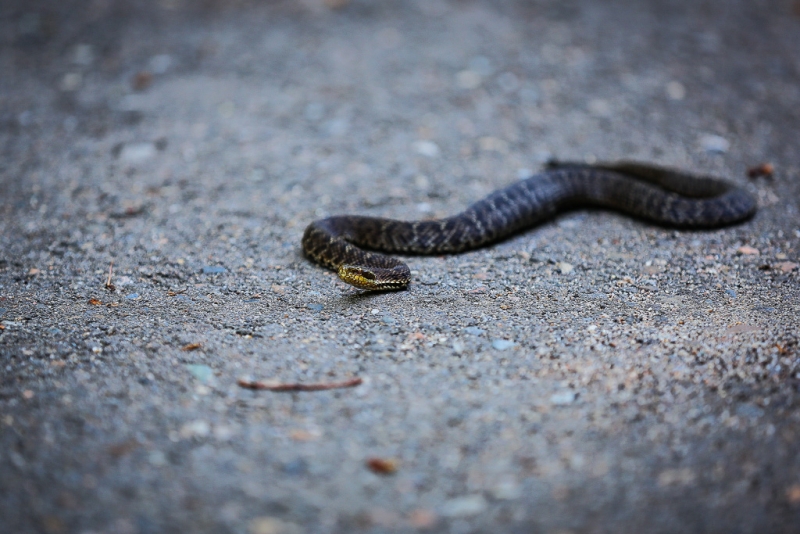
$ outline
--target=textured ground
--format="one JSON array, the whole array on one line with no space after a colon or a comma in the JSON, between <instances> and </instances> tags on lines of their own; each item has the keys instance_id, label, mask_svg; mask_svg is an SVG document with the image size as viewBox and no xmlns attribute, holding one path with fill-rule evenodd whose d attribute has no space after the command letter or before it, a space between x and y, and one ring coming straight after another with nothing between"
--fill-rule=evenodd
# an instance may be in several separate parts
<instances>
[{"instance_id":1,"label":"textured ground","mask_svg":"<svg viewBox=\"0 0 800 534\"><path fill-rule=\"evenodd\" d=\"M604 532L794 532L800 522L800 216L800 169L796 127L800 122L800 4L786 1L356 1L335 9L320 2L67 1L58 3L16 0L0 9L0 532L65 533L231 532L247 534L425 532L599 533ZM760 208L754 220L730 229L679 233L602 211L572 213L488 249L451 257L408 258L415 280L406 292L370 295L357 292L303 258L298 244L304 228L314 218L344 212L411 218L444 216L535 169L548 158L578 159L631 157L728 177L756 194ZM308 383L364 379L358 387L330 391L285 393L242 389L236 379L245 378ZM747 168L773 163L774 177L747 179ZM397 466L394 474L378 474L366 464L373 457ZM113 292L105 288L111 263Z\"/></svg>"}]
</instances>

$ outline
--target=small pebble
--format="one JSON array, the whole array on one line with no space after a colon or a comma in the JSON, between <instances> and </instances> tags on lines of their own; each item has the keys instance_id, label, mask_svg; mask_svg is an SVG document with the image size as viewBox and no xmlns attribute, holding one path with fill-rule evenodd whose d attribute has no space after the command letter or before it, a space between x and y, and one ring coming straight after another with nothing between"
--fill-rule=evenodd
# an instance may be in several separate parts
<instances>
[{"instance_id":1,"label":"small pebble","mask_svg":"<svg viewBox=\"0 0 800 534\"><path fill-rule=\"evenodd\" d=\"M467 517L476 515L486 510L488 506L486 500L478 494L453 498L445 502L441 509L441 515L448 518Z\"/></svg>"},{"instance_id":2,"label":"small pebble","mask_svg":"<svg viewBox=\"0 0 800 534\"><path fill-rule=\"evenodd\" d=\"M503 351L511 348L516 344L512 341L501 339L494 339L492 342L492 347L499 351Z\"/></svg>"},{"instance_id":3,"label":"small pebble","mask_svg":"<svg viewBox=\"0 0 800 534\"><path fill-rule=\"evenodd\" d=\"M149 67L151 71L155 74L163 74L167 72L174 63L172 56L168 54L159 54L151 58L149 62Z\"/></svg>"},{"instance_id":4,"label":"small pebble","mask_svg":"<svg viewBox=\"0 0 800 534\"><path fill-rule=\"evenodd\" d=\"M80 73L71 72L64 75L60 83L60 89L65 92L71 92L75 91L79 88L82 83L82 77Z\"/></svg>"},{"instance_id":5,"label":"small pebble","mask_svg":"<svg viewBox=\"0 0 800 534\"><path fill-rule=\"evenodd\" d=\"M472 70L461 70L456 76L456 83L460 88L468 90L474 89L480 86L482 82L482 77L479 73Z\"/></svg>"},{"instance_id":6,"label":"small pebble","mask_svg":"<svg viewBox=\"0 0 800 534\"><path fill-rule=\"evenodd\" d=\"M573 265L570 264L566 262L560 262L556 263L556 269L562 274L570 274L572 273L574 269Z\"/></svg>"},{"instance_id":7,"label":"small pebble","mask_svg":"<svg viewBox=\"0 0 800 534\"><path fill-rule=\"evenodd\" d=\"M510 480L506 480L499 483L492 488L492 496L498 500L512 500L520 498L522 495L522 491L520 486L516 481Z\"/></svg>"},{"instance_id":8,"label":"small pebble","mask_svg":"<svg viewBox=\"0 0 800 534\"><path fill-rule=\"evenodd\" d=\"M308 472L308 463L305 459L301 458L297 458L286 463L282 467L282 471L289 475L295 476L299 476L304 474Z\"/></svg>"},{"instance_id":9,"label":"small pebble","mask_svg":"<svg viewBox=\"0 0 800 534\"><path fill-rule=\"evenodd\" d=\"M471 335L479 336L484 334L485 332L484 330L474 326L470 326L463 329L464 332Z\"/></svg>"},{"instance_id":10,"label":"small pebble","mask_svg":"<svg viewBox=\"0 0 800 534\"><path fill-rule=\"evenodd\" d=\"M138 143L124 144L119 153L119 160L130 163L141 163L154 157L157 153L157 149L154 143L146 142L142 142Z\"/></svg>"},{"instance_id":11,"label":"small pebble","mask_svg":"<svg viewBox=\"0 0 800 534\"><path fill-rule=\"evenodd\" d=\"M167 462L167 458L163 451L155 450L148 453L148 461L151 465L156 466L164 466Z\"/></svg>"},{"instance_id":12,"label":"small pebble","mask_svg":"<svg viewBox=\"0 0 800 534\"><path fill-rule=\"evenodd\" d=\"M731 298L737 298L737 295L735 291L731 289L727 289L726 292Z\"/></svg>"},{"instance_id":13,"label":"small pebble","mask_svg":"<svg viewBox=\"0 0 800 534\"><path fill-rule=\"evenodd\" d=\"M306 307L311 310L317 312L321 311L324 309L324 305L317 303L308 303Z\"/></svg>"},{"instance_id":14,"label":"small pebble","mask_svg":"<svg viewBox=\"0 0 800 534\"><path fill-rule=\"evenodd\" d=\"M683 100L686 94L686 90L683 84L677 81L672 81L666 84L666 92L668 97L672 100L678 101Z\"/></svg>"},{"instance_id":15,"label":"small pebble","mask_svg":"<svg viewBox=\"0 0 800 534\"><path fill-rule=\"evenodd\" d=\"M248 534L300 534L304 531L297 525L280 519L275 517L265 516L253 519L248 526Z\"/></svg>"},{"instance_id":16,"label":"small pebble","mask_svg":"<svg viewBox=\"0 0 800 534\"><path fill-rule=\"evenodd\" d=\"M195 437L205 437L209 435L211 430L209 423L203 420L195 420L182 426L180 432L180 436L185 439L189 439Z\"/></svg>"},{"instance_id":17,"label":"small pebble","mask_svg":"<svg viewBox=\"0 0 800 534\"><path fill-rule=\"evenodd\" d=\"M726 153L730 147L730 142L726 139L717 135L708 134L700 137L699 142L701 148L711 153Z\"/></svg>"},{"instance_id":18,"label":"small pebble","mask_svg":"<svg viewBox=\"0 0 800 534\"><path fill-rule=\"evenodd\" d=\"M141 297L140 296L138 293L132 293L128 295L123 298L130 300L135 300Z\"/></svg>"},{"instance_id":19,"label":"small pebble","mask_svg":"<svg viewBox=\"0 0 800 534\"><path fill-rule=\"evenodd\" d=\"M225 268L221 266L212 266L208 265L202 267L201 272L204 274L220 274L226 272Z\"/></svg>"},{"instance_id":20,"label":"small pebble","mask_svg":"<svg viewBox=\"0 0 800 534\"><path fill-rule=\"evenodd\" d=\"M413 143L412 147L414 151L421 155L432 158L437 157L440 153L440 148L434 142L424 140L420 140Z\"/></svg>"},{"instance_id":21,"label":"small pebble","mask_svg":"<svg viewBox=\"0 0 800 534\"><path fill-rule=\"evenodd\" d=\"M743 246L742 246L737 249L737 253L743 255L758 255L760 254L759 250L749 246L745 245Z\"/></svg>"},{"instance_id":22,"label":"small pebble","mask_svg":"<svg viewBox=\"0 0 800 534\"><path fill-rule=\"evenodd\" d=\"M567 405L572 403L577 399L577 395L574 391L565 390L551 395L550 400L551 404L556 405Z\"/></svg>"},{"instance_id":23,"label":"small pebble","mask_svg":"<svg viewBox=\"0 0 800 534\"><path fill-rule=\"evenodd\" d=\"M198 380L203 383L207 383L213 376L213 370L209 366L200 364L187 364L186 367L189 372Z\"/></svg>"}]
</instances>

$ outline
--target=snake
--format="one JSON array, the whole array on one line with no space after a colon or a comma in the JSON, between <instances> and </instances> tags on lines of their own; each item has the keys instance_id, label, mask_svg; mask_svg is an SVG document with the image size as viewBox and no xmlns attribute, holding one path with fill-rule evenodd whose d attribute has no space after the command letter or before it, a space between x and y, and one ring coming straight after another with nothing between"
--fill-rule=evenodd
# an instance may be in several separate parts
<instances>
[{"instance_id":1,"label":"snake","mask_svg":"<svg viewBox=\"0 0 800 534\"><path fill-rule=\"evenodd\" d=\"M363 290L380 291L406 289L411 280L411 271L403 261L379 252L414 255L455 254L487 246L552 218L563 211L589 207L599 207L618 211L662 226L687 229L711 229L735 224L753 217L757 208L755 199L742 187L723 179L635 161L623 161L603 163L585 163L550 161L539 173L494 192L455 215L440 219L409 221L358 215L338 215L310 222L301 240L303 251L309 259L336 272L344 282Z\"/></svg>"}]
</instances>

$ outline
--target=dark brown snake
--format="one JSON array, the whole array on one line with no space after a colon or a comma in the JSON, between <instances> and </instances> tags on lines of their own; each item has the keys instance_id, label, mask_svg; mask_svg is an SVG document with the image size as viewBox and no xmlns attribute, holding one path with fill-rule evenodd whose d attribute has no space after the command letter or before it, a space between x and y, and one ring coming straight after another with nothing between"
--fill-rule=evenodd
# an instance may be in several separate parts
<instances>
[{"instance_id":1,"label":"dark brown snake","mask_svg":"<svg viewBox=\"0 0 800 534\"><path fill-rule=\"evenodd\" d=\"M624 162L591 165L553 162L541 173L494 192L456 215L444 219L409 222L382 218L348 215L336 216L312 222L305 231L302 242L305 254L314 261L337 272L342 280L359 288L371 290L403 289L409 284L411 275L408 265L394 258L361 249L406 254L441 254L458 253L488 245L552 217L561 211L589 206L609 208L666 226L693 229L720 227L749 219L756 211L755 199L742 188L722 180L640 163Z\"/></svg>"}]
</instances>

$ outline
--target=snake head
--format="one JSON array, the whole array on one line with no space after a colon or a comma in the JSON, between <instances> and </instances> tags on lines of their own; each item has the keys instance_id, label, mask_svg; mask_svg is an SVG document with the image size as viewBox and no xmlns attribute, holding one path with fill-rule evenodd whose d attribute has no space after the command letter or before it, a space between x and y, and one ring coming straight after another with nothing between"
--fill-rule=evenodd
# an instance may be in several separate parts
<instances>
[{"instance_id":1,"label":"snake head","mask_svg":"<svg viewBox=\"0 0 800 534\"><path fill-rule=\"evenodd\" d=\"M398 278L396 274L393 270L380 268L372 269L366 269L362 267L350 265L341 265L337 271L338 276L345 282L360 289L375 291L380 291L404 289L408 284L408 279Z\"/></svg>"}]
</instances>

